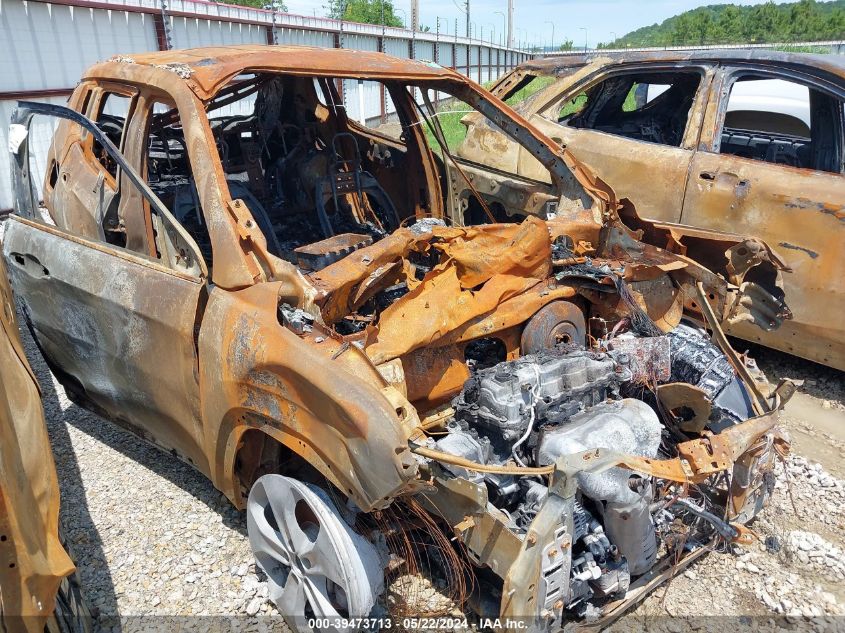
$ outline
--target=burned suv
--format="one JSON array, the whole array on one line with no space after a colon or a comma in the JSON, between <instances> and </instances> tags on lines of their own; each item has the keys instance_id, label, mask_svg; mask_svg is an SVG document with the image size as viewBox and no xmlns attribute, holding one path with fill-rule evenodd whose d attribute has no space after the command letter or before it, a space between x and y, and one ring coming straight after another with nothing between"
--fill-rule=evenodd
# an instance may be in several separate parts
<instances>
[{"instance_id":1,"label":"burned suv","mask_svg":"<svg viewBox=\"0 0 845 633\"><path fill-rule=\"evenodd\" d=\"M771 490L774 457L788 449L775 424L788 384L772 392L748 359L733 352L719 327L724 319L744 319L771 330L789 315L779 288L780 264L765 244L750 238L643 222L580 163L478 85L435 64L396 59L377 53L285 47L231 47L122 56L89 68L66 107L21 102L11 128L17 213L7 223L3 247L14 286L44 357L73 399L195 465L247 516L250 543L271 584L270 598L296 629L374 613L389 575L419 569L446 576L454 598L483 614L526 617L534 630L556 630L569 619L610 619L716 542L747 539L744 524L762 508ZM491 121L485 162L469 162L453 155L454 115L473 109ZM508 138L520 143L548 169L548 182L521 178L497 168L497 150ZM59 118L40 192L30 167L32 121L43 116ZM504 222L488 196L505 185L517 213ZM375 119L357 110L373 96L381 106Z\"/></svg>"}]
</instances>

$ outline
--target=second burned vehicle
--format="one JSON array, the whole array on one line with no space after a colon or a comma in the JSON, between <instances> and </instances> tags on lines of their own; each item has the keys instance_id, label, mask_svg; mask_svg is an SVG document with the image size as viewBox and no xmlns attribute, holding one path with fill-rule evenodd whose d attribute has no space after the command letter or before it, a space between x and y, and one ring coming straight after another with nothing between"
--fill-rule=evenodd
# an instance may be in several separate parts
<instances>
[{"instance_id":1,"label":"second burned vehicle","mask_svg":"<svg viewBox=\"0 0 845 633\"><path fill-rule=\"evenodd\" d=\"M655 222L681 223L705 230L724 230L753 235L774 247L790 269L783 286L795 310L793 318L777 332L766 332L742 322L727 322L727 333L845 371L845 327L840 316L845 308L845 283L841 274L845 259L845 63L839 55L811 55L762 50L665 51L561 57L528 61L501 78L490 90L547 135L567 148L636 208L639 216ZM515 172L523 179L545 179L545 168L515 142L507 142L499 149L501 169ZM467 116L467 141L457 152L471 161L486 152L476 141L490 135L489 125ZM490 205L510 212L507 203L488 191Z\"/></svg>"},{"instance_id":2,"label":"second burned vehicle","mask_svg":"<svg viewBox=\"0 0 845 633\"><path fill-rule=\"evenodd\" d=\"M191 462L247 515L250 542L271 586L271 598L296 629L308 630L314 617L367 616L378 602L388 574L413 569L422 556L478 613L526 617L534 630L557 630L569 619L610 619L719 540L747 539L744 524L762 508L771 491L774 456L788 449L775 424L786 386L772 393L749 361L728 347L718 324L729 317L775 329L788 313L778 286L780 264L764 244L751 238L650 225L629 212L623 224L613 192L524 120L468 80L439 66L362 52L277 47L239 47L160 53L112 59L87 71L67 108L22 102L12 127L17 213L8 221L3 248L14 284L43 353L72 398ZM547 184L500 172L492 145L489 165L453 157L435 104L448 97L478 112L548 167ZM395 125L375 128L350 117L340 94L369 81L395 108ZM39 115L60 117L39 202L29 168L29 125ZM501 186L526 215L519 223L481 223L495 217L478 189Z\"/></svg>"}]
</instances>

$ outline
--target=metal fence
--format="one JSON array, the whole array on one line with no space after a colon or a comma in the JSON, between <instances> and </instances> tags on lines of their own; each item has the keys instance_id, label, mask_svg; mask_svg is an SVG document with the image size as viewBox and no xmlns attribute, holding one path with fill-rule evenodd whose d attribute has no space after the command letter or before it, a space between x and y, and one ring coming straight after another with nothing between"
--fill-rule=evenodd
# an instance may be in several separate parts
<instances>
[{"instance_id":1,"label":"metal fence","mask_svg":"<svg viewBox=\"0 0 845 633\"><path fill-rule=\"evenodd\" d=\"M291 44L386 52L397 57L430 60L454 69L481 83L491 81L531 56L526 52L475 39L333 20L195 0L0 0L0 31L5 44L0 60L0 159L0 212L12 206L8 144L8 122L18 99L64 102L88 65L118 54L129 54L157 50L231 44ZM381 99L377 89L369 89L360 100L354 83L345 81L345 90L355 89L357 94L347 104L351 116L366 119L391 113L389 100ZM44 120L31 134L34 159L40 175L52 131ZM363 101L363 112L358 112Z\"/></svg>"}]
</instances>

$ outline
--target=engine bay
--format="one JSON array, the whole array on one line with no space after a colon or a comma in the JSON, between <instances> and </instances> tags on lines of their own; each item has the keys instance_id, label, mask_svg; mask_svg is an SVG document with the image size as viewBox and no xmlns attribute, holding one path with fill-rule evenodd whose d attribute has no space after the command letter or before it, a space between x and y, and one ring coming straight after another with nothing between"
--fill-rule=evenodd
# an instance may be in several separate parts
<instances>
[{"instance_id":1,"label":"engine bay","mask_svg":"<svg viewBox=\"0 0 845 633\"><path fill-rule=\"evenodd\" d=\"M580 337L517 358L475 369L451 404L452 414L440 432L429 435L429 447L480 465L535 467L554 464L560 457L603 448L656 460L678 457L678 444L700 435L717 434L754 416L750 394L722 352L699 326L685 322L661 336L645 336L635 331L610 333L585 348ZM540 598L551 604L560 598L569 614L589 620L601 617L605 606L624 597L633 580L652 570L659 560L676 557L720 539L733 540L739 534L727 504L732 482L730 473L720 473L699 484L679 484L617 466L600 472L578 473L578 489L572 511L573 529L570 565L544 567ZM453 464L442 464L449 476L464 478L487 489L491 511L504 513L509 529L524 539L550 489L544 478L477 472ZM709 405L706 420L690 425L698 411L675 406L668 397L661 402L661 388L677 386L700 393ZM773 480L764 478L744 515L746 519L756 513L772 490Z\"/></svg>"}]
</instances>

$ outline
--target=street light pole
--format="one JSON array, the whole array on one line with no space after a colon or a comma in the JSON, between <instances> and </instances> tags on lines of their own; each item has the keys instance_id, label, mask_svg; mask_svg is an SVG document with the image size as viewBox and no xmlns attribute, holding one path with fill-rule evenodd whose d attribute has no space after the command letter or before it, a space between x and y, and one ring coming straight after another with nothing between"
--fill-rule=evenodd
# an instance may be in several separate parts
<instances>
[{"instance_id":1,"label":"street light pole","mask_svg":"<svg viewBox=\"0 0 845 633\"><path fill-rule=\"evenodd\" d=\"M584 51L586 54L588 46L587 39L587 28L585 27L579 27L581 31L582 30L583 30L585 34L585 40Z\"/></svg>"},{"instance_id":2,"label":"street light pole","mask_svg":"<svg viewBox=\"0 0 845 633\"><path fill-rule=\"evenodd\" d=\"M465 0L466 13L467 33L467 38L471 37L470 36L470 0Z\"/></svg>"},{"instance_id":3,"label":"street light pole","mask_svg":"<svg viewBox=\"0 0 845 633\"><path fill-rule=\"evenodd\" d=\"M507 34L507 45L509 48L513 48L513 17L514 13L513 0L508 0L508 11Z\"/></svg>"},{"instance_id":4,"label":"street light pole","mask_svg":"<svg viewBox=\"0 0 845 633\"><path fill-rule=\"evenodd\" d=\"M494 15L499 15L501 16L503 21L503 25L502 30L500 34L500 41L501 39L501 34L505 33L506 27L506 17L504 13L500 11L493 11Z\"/></svg>"},{"instance_id":5,"label":"street light pole","mask_svg":"<svg viewBox=\"0 0 845 633\"><path fill-rule=\"evenodd\" d=\"M550 24L552 27L552 31L551 48L554 52L555 49L554 47L555 37L555 23L551 21L545 21L545 24Z\"/></svg>"}]
</instances>

